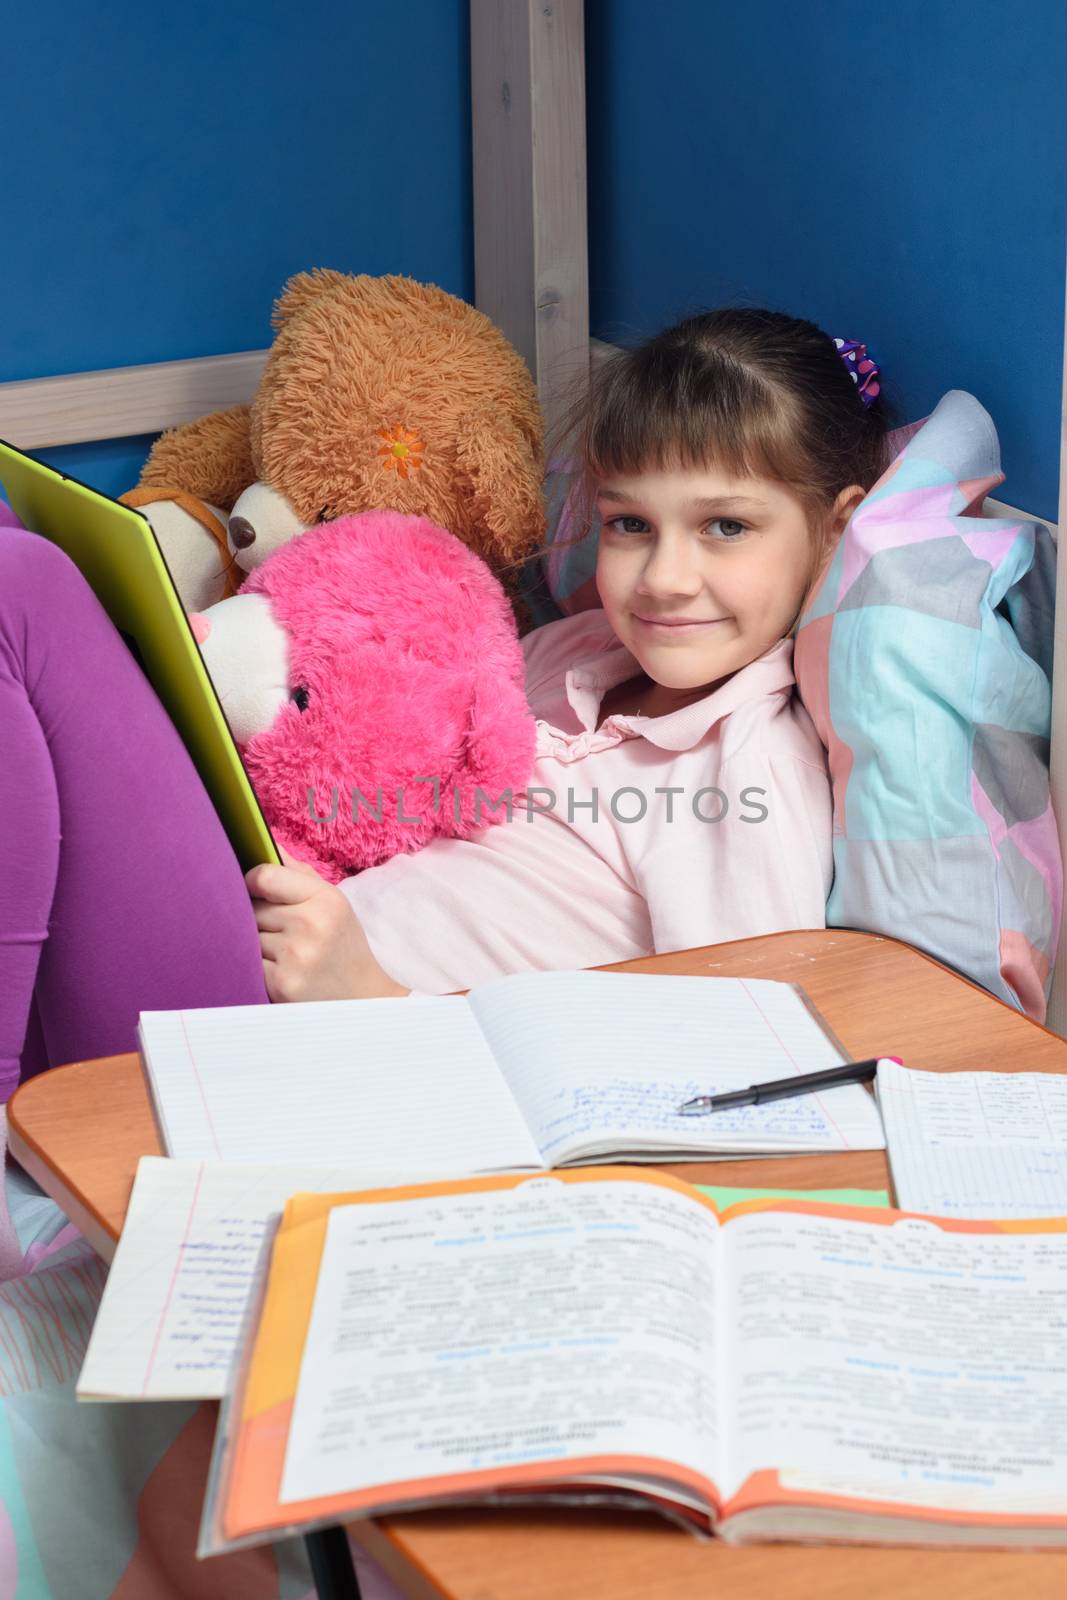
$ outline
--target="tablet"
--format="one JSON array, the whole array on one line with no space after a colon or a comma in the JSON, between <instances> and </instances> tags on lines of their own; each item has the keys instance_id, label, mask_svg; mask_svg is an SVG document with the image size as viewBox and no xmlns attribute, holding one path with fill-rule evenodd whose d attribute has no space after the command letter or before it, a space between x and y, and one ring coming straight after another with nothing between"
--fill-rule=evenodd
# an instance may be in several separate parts
<instances>
[{"instance_id":1,"label":"tablet","mask_svg":"<svg viewBox=\"0 0 1067 1600\"><path fill-rule=\"evenodd\" d=\"M140 664L186 746L244 870L263 862L280 863L281 859L247 775L153 529L144 515L37 461L0 440L0 482L8 501L25 526L61 547L81 571Z\"/></svg>"}]
</instances>

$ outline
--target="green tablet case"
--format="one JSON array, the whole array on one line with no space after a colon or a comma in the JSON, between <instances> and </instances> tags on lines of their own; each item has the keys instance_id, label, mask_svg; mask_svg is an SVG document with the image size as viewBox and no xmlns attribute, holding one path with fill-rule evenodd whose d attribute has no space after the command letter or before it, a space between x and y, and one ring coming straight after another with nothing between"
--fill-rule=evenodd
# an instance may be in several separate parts
<instances>
[{"instance_id":1,"label":"green tablet case","mask_svg":"<svg viewBox=\"0 0 1067 1600\"><path fill-rule=\"evenodd\" d=\"M280 863L280 858L233 739L152 527L142 514L29 457L0 440L0 480L9 503L26 527L56 543L75 562L135 655L186 746L244 870L263 862Z\"/></svg>"}]
</instances>

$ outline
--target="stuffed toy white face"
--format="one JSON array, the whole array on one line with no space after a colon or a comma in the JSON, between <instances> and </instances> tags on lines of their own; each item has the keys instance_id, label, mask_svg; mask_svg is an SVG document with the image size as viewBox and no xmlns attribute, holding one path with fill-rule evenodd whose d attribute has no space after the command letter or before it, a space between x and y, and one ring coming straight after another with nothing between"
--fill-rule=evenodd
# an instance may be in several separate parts
<instances>
[{"instance_id":1,"label":"stuffed toy white face","mask_svg":"<svg viewBox=\"0 0 1067 1600\"><path fill-rule=\"evenodd\" d=\"M227 531L229 545L239 567L246 573L253 571L298 533L306 531L306 527L286 497L265 483L258 481L242 492L229 515Z\"/></svg>"},{"instance_id":2,"label":"stuffed toy white face","mask_svg":"<svg viewBox=\"0 0 1067 1600\"><path fill-rule=\"evenodd\" d=\"M285 629L275 620L269 599L261 594L241 594L221 601L204 612L191 614L189 620L234 739L240 746L269 729L291 696L289 686L289 641Z\"/></svg>"}]
</instances>

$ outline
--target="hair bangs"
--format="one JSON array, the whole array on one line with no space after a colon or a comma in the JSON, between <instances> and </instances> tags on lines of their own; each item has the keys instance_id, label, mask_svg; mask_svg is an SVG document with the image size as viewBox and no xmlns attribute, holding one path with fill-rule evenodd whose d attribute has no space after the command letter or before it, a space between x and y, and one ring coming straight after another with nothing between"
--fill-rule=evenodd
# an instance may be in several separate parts
<instances>
[{"instance_id":1,"label":"hair bangs","mask_svg":"<svg viewBox=\"0 0 1067 1600\"><path fill-rule=\"evenodd\" d=\"M557 426L553 447L577 474L570 502L574 534L554 544L579 542L593 525L596 485L617 476L637 476L653 470L716 470L734 479L763 479L789 487L806 508L813 540L820 549L832 534L830 514L841 491L855 485L869 491L888 465L887 436L894 415L883 384L873 403L865 405L833 339L814 323L770 309L740 306L701 312L631 348L616 352L585 378Z\"/></svg>"},{"instance_id":2,"label":"hair bangs","mask_svg":"<svg viewBox=\"0 0 1067 1600\"><path fill-rule=\"evenodd\" d=\"M586 470L598 479L653 470L717 469L735 478L766 478L787 481L800 464L791 449L787 407L767 386L733 363L686 360L686 352L645 347L621 353L604 365L594 382L598 395L588 414L579 450Z\"/></svg>"}]
</instances>

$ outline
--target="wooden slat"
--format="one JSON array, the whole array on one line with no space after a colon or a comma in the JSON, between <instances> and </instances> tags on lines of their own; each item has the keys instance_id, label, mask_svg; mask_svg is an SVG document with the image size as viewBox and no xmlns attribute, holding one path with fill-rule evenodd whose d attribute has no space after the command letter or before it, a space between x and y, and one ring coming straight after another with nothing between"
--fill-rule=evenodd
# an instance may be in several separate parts
<instances>
[{"instance_id":1,"label":"wooden slat","mask_svg":"<svg viewBox=\"0 0 1067 1600\"><path fill-rule=\"evenodd\" d=\"M587 377L589 335L584 0L529 0L533 126L533 192L538 386L547 427L551 433L576 381Z\"/></svg>"},{"instance_id":2,"label":"wooden slat","mask_svg":"<svg viewBox=\"0 0 1067 1600\"><path fill-rule=\"evenodd\" d=\"M529 15L526 0L470 0L475 297L478 308L500 327L537 377L534 280L532 107L531 103Z\"/></svg>"},{"instance_id":3,"label":"wooden slat","mask_svg":"<svg viewBox=\"0 0 1067 1600\"><path fill-rule=\"evenodd\" d=\"M249 403L253 399L268 352L262 350L160 363L120 367L0 383L0 437L21 449L30 450L158 432L232 405ZM594 364L613 354L615 347L597 340L589 340L589 361ZM530 300L531 336L528 351L509 335L532 366L537 360L533 334L533 296Z\"/></svg>"},{"instance_id":4,"label":"wooden slat","mask_svg":"<svg viewBox=\"0 0 1067 1600\"><path fill-rule=\"evenodd\" d=\"M552 431L575 383L588 371L588 299L583 0L471 0L471 50L476 303L505 333L530 366L536 380L547 427Z\"/></svg>"},{"instance_id":5,"label":"wooden slat","mask_svg":"<svg viewBox=\"0 0 1067 1600\"><path fill-rule=\"evenodd\" d=\"M268 353L264 350L168 362L122 367L0 384L0 437L24 451L150 433L195 420L212 411L251 401Z\"/></svg>"}]
</instances>

